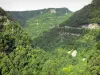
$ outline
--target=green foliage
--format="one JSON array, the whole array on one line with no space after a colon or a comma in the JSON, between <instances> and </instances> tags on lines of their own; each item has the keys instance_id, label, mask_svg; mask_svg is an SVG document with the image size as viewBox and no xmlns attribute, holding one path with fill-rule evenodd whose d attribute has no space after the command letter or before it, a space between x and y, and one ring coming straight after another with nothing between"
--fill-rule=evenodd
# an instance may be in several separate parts
<instances>
[{"instance_id":1,"label":"green foliage","mask_svg":"<svg viewBox=\"0 0 100 75\"><path fill-rule=\"evenodd\" d=\"M100 48L100 29L84 29L80 27L61 26L57 25L60 23L70 16L72 14L63 14L65 13L63 10L65 9L59 9L64 12L60 12L59 10L56 11L60 13L50 13L49 9L45 11L47 13L38 16L27 21L27 24L31 24L25 28L28 32L28 34L24 33L25 30L23 31L19 24L12 21L5 15L0 15L1 19L0 20L1 27L0 34L0 74L3 75L99 75L100 73ZM84 22L81 18L80 22L76 22L82 24L88 22L87 18L84 17L84 15L83 15L83 19L86 19ZM77 51L76 57L73 57L72 55L73 51ZM33 40L28 36L29 35L36 37ZM48 28L53 24L56 26L52 28ZM37 28L36 24L38 20L39 25ZM33 29L35 34L29 33L31 30L31 32L33 31ZM96 18L96 17L98 14L97 15L93 17ZM29 28L31 28L30 31L29 32ZM99 23L97 21L97 20L95 22ZM3 9L2 12L3 14ZM56 22L55 20L56 18Z\"/></svg>"},{"instance_id":2,"label":"green foliage","mask_svg":"<svg viewBox=\"0 0 100 75\"><path fill-rule=\"evenodd\" d=\"M24 27L26 32L30 35L28 36L32 36L34 38L41 36L42 36L44 32L48 31L53 28L57 26L62 22L70 17L72 13L67 13L69 14L63 13L65 14L58 15L58 13L53 13L47 12L49 13L44 13L40 15L35 18L30 18L32 19L27 20L27 25L28 26Z\"/></svg>"},{"instance_id":3,"label":"green foliage","mask_svg":"<svg viewBox=\"0 0 100 75\"><path fill-rule=\"evenodd\" d=\"M88 62L87 67L85 71L85 75L88 75L86 74L91 75L99 75L100 73L100 50L97 50L93 51L93 52L89 57L87 62L87 64ZM87 71L87 69L88 69L88 70Z\"/></svg>"},{"instance_id":4,"label":"green foliage","mask_svg":"<svg viewBox=\"0 0 100 75\"><path fill-rule=\"evenodd\" d=\"M57 15L60 15L58 16L62 15L67 12L67 13L71 13L73 12L66 8L49 8L47 9L35 10L31 11L33 10L29 11L21 11L23 12L19 11L7 11L10 16L16 21L18 21L21 25L23 27L27 25L26 23L27 21L28 20L32 18L35 18L40 15L50 12L51 9L56 9L57 13Z\"/></svg>"},{"instance_id":5,"label":"green foliage","mask_svg":"<svg viewBox=\"0 0 100 75\"><path fill-rule=\"evenodd\" d=\"M98 0L94 0L91 2L95 5L96 5L100 6L99 3L100 5L100 1Z\"/></svg>"},{"instance_id":6,"label":"green foliage","mask_svg":"<svg viewBox=\"0 0 100 75\"><path fill-rule=\"evenodd\" d=\"M65 25L64 26L66 25L71 26L77 26L75 27L85 25L92 23L99 23L100 25L100 14L99 16L100 12L100 7L99 9L100 5L100 1L98 0L92 0L94 1L90 4L86 6L82 9L78 11L77 11L71 16L69 20L62 23L61 22L61 26Z\"/></svg>"},{"instance_id":7,"label":"green foliage","mask_svg":"<svg viewBox=\"0 0 100 75\"><path fill-rule=\"evenodd\" d=\"M0 20L0 25L1 23L3 27L1 28L0 35L0 71L1 75L3 74L4 75L13 75L17 74L17 75L21 72L18 72L18 67L16 67L16 62L15 64L13 60L14 56L14 52L16 51L17 48L18 50L19 44L22 48L21 49L22 51L27 50L27 46L29 49L28 45L30 45L31 48L31 44L30 39L27 35L28 34L25 34L21 28L18 23L16 23L9 19L9 17L5 14L2 15L3 12L4 14L4 10L0 9L0 11L2 10L1 14L0 15L1 19ZM23 54L25 53L21 53L21 55Z\"/></svg>"}]
</instances>

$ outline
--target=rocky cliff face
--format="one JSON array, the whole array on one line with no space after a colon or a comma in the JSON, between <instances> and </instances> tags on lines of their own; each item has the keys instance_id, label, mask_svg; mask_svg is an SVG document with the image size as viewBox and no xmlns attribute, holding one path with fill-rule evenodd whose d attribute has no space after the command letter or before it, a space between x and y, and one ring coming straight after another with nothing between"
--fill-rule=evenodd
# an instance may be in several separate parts
<instances>
[{"instance_id":1,"label":"rocky cliff face","mask_svg":"<svg viewBox=\"0 0 100 75\"><path fill-rule=\"evenodd\" d=\"M83 25L82 28L94 29L100 28L100 25L96 23L92 23L94 24Z\"/></svg>"}]
</instances>

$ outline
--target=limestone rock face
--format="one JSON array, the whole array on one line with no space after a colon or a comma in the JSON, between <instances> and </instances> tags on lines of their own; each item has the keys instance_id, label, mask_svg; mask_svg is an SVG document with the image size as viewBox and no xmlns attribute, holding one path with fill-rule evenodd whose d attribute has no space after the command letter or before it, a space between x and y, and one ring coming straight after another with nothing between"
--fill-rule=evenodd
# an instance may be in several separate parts
<instances>
[{"instance_id":1,"label":"limestone rock face","mask_svg":"<svg viewBox=\"0 0 100 75\"><path fill-rule=\"evenodd\" d=\"M50 13L56 13L56 9L50 9Z\"/></svg>"},{"instance_id":2,"label":"limestone rock face","mask_svg":"<svg viewBox=\"0 0 100 75\"><path fill-rule=\"evenodd\" d=\"M95 23L92 24L84 25L81 27L84 28L93 29L100 28L100 25Z\"/></svg>"}]
</instances>

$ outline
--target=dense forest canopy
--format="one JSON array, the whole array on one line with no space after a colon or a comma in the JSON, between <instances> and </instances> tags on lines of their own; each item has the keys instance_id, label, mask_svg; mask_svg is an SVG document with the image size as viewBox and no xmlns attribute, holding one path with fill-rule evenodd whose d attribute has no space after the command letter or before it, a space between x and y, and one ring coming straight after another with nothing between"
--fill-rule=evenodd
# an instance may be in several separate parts
<instances>
[{"instance_id":1,"label":"dense forest canopy","mask_svg":"<svg viewBox=\"0 0 100 75\"><path fill-rule=\"evenodd\" d=\"M16 11L12 11L8 12L10 16L12 16L15 20L19 21L19 22L23 28L24 28L25 32L30 33L28 35L34 38L35 38L42 35L44 32L48 31L53 28L57 26L61 23L66 20L72 15L72 11L71 11L67 8L49 8L47 9L38 10L30 11L18 11L20 12Z\"/></svg>"},{"instance_id":2,"label":"dense forest canopy","mask_svg":"<svg viewBox=\"0 0 100 75\"><path fill-rule=\"evenodd\" d=\"M100 12L100 1L98 0L93 0L91 4L88 5L83 7L84 8L80 10L75 12L73 15L73 16L70 17L69 20L62 23L61 22L61 26L66 26L64 25L73 26L77 26L75 27L85 25L92 23L96 23L100 24L100 14L99 16Z\"/></svg>"},{"instance_id":3,"label":"dense forest canopy","mask_svg":"<svg viewBox=\"0 0 100 75\"><path fill-rule=\"evenodd\" d=\"M100 28L94 28L88 29L90 28L83 28L79 25L90 24L92 25L94 23L99 24L100 22L100 15L99 17L100 10L99 6L100 1L98 0L93 0L92 3L86 6L82 9L74 13L70 12L72 11L66 12L67 8L61 8L57 9L51 8L42 10L43 11L45 10L45 13L42 12L40 13L41 10L37 10L33 12L33 11L13 12L7 12L0 8L0 75L100 75ZM19 23L17 22L20 21Z\"/></svg>"}]
</instances>

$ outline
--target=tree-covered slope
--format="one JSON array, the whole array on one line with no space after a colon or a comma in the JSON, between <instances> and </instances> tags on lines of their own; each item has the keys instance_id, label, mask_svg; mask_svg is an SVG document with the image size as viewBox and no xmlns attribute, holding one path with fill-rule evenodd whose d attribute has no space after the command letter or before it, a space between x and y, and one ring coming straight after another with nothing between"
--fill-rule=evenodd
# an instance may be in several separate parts
<instances>
[{"instance_id":1,"label":"tree-covered slope","mask_svg":"<svg viewBox=\"0 0 100 75\"><path fill-rule=\"evenodd\" d=\"M27 19L26 26L24 27L26 32L31 36L34 38L39 37L37 36L42 36L44 32L48 31L53 28L57 26L59 26L59 24L68 19L72 14L71 12L69 13L65 12L67 11L63 12L62 10L60 11L57 10L54 14L52 11L50 12L50 10L54 10L53 9L49 9L48 8L49 12L45 13L42 14L34 18L32 18L28 20Z\"/></svg>"},{"instance_id":2,"label":"tree-covered slope","mask_svg":"<svg viewBox=\"0 0 100 75\"><path fill-rule=\"evenodd\" d=\"M8 13L14 20L18 21L21 25L21 26L25 26L26 25L26 21L31 18L34 18L45 13L52 12L54 11L50 9L52 9L56 10L58 16L59 15L63 15L65 13L71 13L73 12L66 8L49 8L47 9L36 10L24 11L7 11ZM51 10L51 11L50 12L50 10Z\"/></svg>"},{"instance_id":3,"label":"tree-covered slope","mask_svg":"<svg viewBox=\"0 0 100 75\"><path fill-rule=\"evenodd\" d=\"M0 21L1 26L0 35L0 75L100 75L100 33L100 29L87 29L83 28L66 26L60 26L58 25L53 28L51 28L42 33L42 35L41 35L34 31L36 33L41 36L38 36L32 40L24 33L22 29L17 23L13 22L14 23L7 23L9 22L5 21L5 17L0 15L1 18ZM54 19L53 20L46 18L50 15L53 18L55 18L54 13L55 15L55 11L54 9L50 11L48 10L47 16L46 14L40 15L43 17L47 17L45 18L44 19L39 16L37 16L34 20L33 18L26 22L28 23L33 22L34 25L33 26L35 26L35 22L37 25L37 20L38 18L40 25L41 23L45 23L49 24L48 20L51 22L49 23L53 22ZM34 27L33 28L32 30L37 29ZM44 30L46 29L43 26ZM43 31L42 29L41 33ZM2 15L4 12L3 10L3 12Z\"/></svg>"},{"instance_id":4,"label":"tree-covered slope","mask_svg":"<svg viewBox=\"0 0 100 75\"><path fill-rule=\"evenodd\" d=\"M100 59L100 54L99 56L100 49L99 51L100 46L99 41L96 41L97 39L100 40L99 38L100 33L100 29L87 29L72 27L56 27L45 33L44 32L43 36L38 37L33 40L33 47L37 49L44 50L50 54L52 54L51 55L44 65L42 69L42 74L40 75L46 75L50 73L50 74L57 75L88 75L96 75L100 74L99 72L100 68L100 63L99 65ZM73 57L72 54L75 50L77 51L76 56L77 57ZM47 55L46 57L48 57Z\"/></svg>"},{"instance_id":5,"label":"tree-covered slope","mask_svg":"<svg viewBox=\"0 0 100 75\"><path fill-rule=\"evenodd\" d=\"M99 56L100 50L99 44L100 39L97 38L100 38L99 36L100 34L100 29L85 29L80 27L79 25L83 25L93 23L97 23L99 24L100 20L99 22L100 17L99 16L99 11L100 13L98 2L96 4L92 1L92 4L86 6L82 9L81 10L74 13L72 17L68 19L69 20L63 23L59 26L52 29L50 31L44 32L43 36L37 37L39 38L34 39L33 44L33 45L35 48L39 48L48 51L46 50L52 51L53 49L53 52L57 50L58 52L59 53L64 51L62 50L71 50L70 52L74 50L78 50L76 51L79 52L79 53L75 59L68 57L67 61L68 59L71 59L72 61L69 60L66 64L70 62L73 66L74 67L66 65L68 67L64 67L62 70L66 72L64 73L60 71L61 75L79 75L99 75L100 73L100 55ZM85 57L86 58L86 62L82 63L81 60L81 59ZM53 69L53 73L55 75L57 75L58 72L55 72ZM48 74L49 72L49 71L44 74ZM62 52L62 58L64 55L63 54ZM68 55L66 53L65 51L65 55ZM71 26L75 26L73 27L69 27ZM52 72L50 72L51 75L52 73ZM63 59L61 60L65 61ZM70 26L66 26L67 25L68 25ZM59 73L58 75L60 75ZM98 39L98 42L97 40ZM65 56L66 57L68 56Z\"/></svg>"},{"instance_id":6,"label":"tree-covered slope","mask_svg":"<svg viewBox=\"0 0 100 75\"><path fill-rule=\"evenodd\" d=\"M57 26L61 23L68 19L72 14L72 11L68 10L70 9L64 8L49 8L47 9L38 10L30 11L19 11L21 12L13 11L9 11L8 14L13 17L13 19L17 20L22 25L24 25L24 27L23 27L26 33L27 31L28 35L33 37L34 38L35 38L39 36L43 35L43 32L48 31L53 28Z\"/></svg>"},{"instance_id":7,"label":"tree-covered slope","mask_svg":"<svg viewBox=\"0 0 100 75\"><path fill-rule=\"evenodd\" d=\"M80 10L75 12L70 18L69 20L62 23L61 26L65 25L72 26L79 26L86 25L92 23L96 23L100 24L100 1L98 0L93 0L92 3L86 6Z\"/></svg>"},{"instance_id":8,"label":"tree-covered slope","mask_svg":"<svg viewBox=\"0 0 100 75\"><path fill-rule=\"evenodd\" d=\"M13 58L14 56L14 58L17 57L16 53L18 53L19 55L18 51L20 52L22 49L23 52L25 48L30 47L31 47L31 39L26 35L28 34L24 33L22 29L18 23L13 21L14 20L10 17L8 15L1 7L0 10L0 75L9 75L7 74L11 75L15 75L16 73L15 71L19 69L17 68L16 68L15 64L13 60L14 60ZM12 69L13 74L9 74L11 71ZM8 64L9 66L9 67L7 66ZM18 49L19 47L20 49Z\"/></svg>"}]
</instances>

